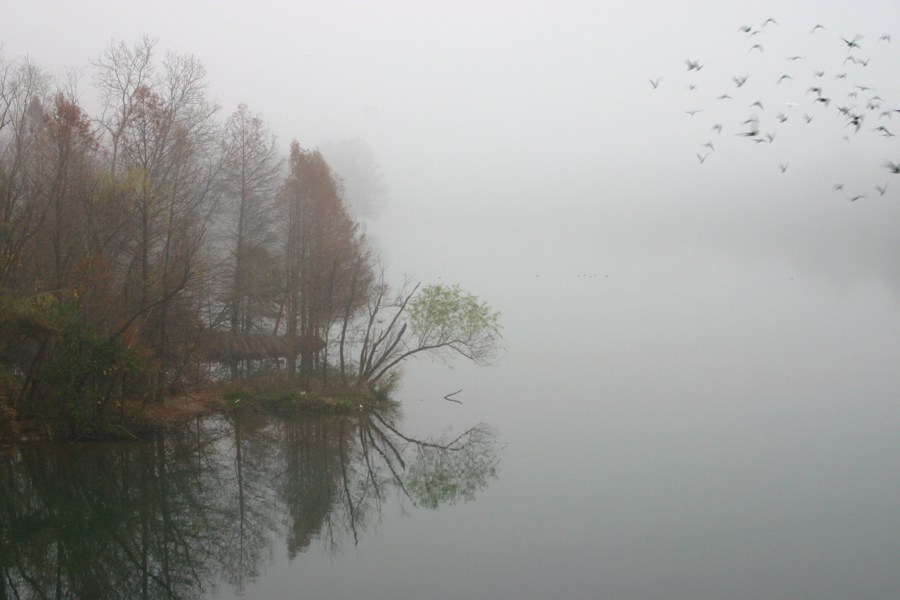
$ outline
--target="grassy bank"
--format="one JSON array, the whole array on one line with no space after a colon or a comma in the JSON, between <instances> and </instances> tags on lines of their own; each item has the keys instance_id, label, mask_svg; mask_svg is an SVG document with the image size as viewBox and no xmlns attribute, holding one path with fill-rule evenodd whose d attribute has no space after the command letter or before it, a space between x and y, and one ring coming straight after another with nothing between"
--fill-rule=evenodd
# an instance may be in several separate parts
<instances>
[{"instance_id":1,"label":"grassy bank","mask_svg":"<svg viewBox=\"0 0 900 600\"><path fill-rule=\"evenodd\" d=\"M301 384L280 378L267 377L238 382L218 383L190 389L181 394L168 397L161 403L126 402L121 411L97 425L91 433L82 435L77 439L134 439L208 414L231 414L245 412L263 412L275 414L288 414L302 412L324 414L348 414L370 410L390 403L387 391L361 387L346 387L304 390ZM49 420L17 421L13 419L5 422L0 430L0 443L68 439L60 433L61 427Z\"/></svg>"}]
</instances>

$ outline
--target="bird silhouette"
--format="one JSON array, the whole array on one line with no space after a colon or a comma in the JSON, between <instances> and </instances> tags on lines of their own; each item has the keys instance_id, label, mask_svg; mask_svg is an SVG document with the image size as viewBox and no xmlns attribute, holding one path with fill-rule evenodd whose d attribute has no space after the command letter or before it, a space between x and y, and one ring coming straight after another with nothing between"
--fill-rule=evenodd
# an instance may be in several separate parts
<instances>
[{"instance_id":1,"label":"bird silhouette","mask_svg":"<svg viewBox=\"0 0 900 600\"><path fill-rule=\"evenodd\" d=\"M826 29L823 25L819 24L816 24L809 33L813 34L819 29Z\"/></svg>"},{"instance_id":2,"label":"bird silhouette","mask_svg":"<svg viewBox=\"0 0 900 600\"><path fill-rule=\"evenodd\" d=\"M878 191L880 196L884 196L884 195L889 184L885 183L884 185L875 185L875 189Z\"/></svg>"},{"instance_id":3,"label":"bird silhouette","mask_svg":"<svg viewBox=\"0 0 900 600\"><path fill-rule=\"evenodd\" d=\"M889 169L893 174L900 174L900 162L896 163L890 161L886 161L882 166Z\"/></svg>"},{"instance_id":4,"label":"bird silhouette","mask_svg":"<svg viewBox=\"0 0 900 600\"><path fill-rule=\"evenodd\" d=\"M779 163L779 165L778 166L781 172L781 173L785 173L788 168L789 163Z\"/></svg>"},{"instance_id":5,"label":"bird silhouette","mask_svg":"<svg viewBox=\"0 0 900 600\"><path fill-rule=\"evenodd\" d=\"M660 76L659 78L655 79L650 79L650 83L653 89L657 89L662 79Z\"/></svg>"},{"instance_id":6,"label":"bird silhouette","mask_svg":"<svg viewBox=\"0 0 900 600\"><path fill-rule=\"evenodd\" d=\"M841 38L847 46L849 52L852 48L856 48L861 49L861 48L857 42L862 39L864 39L862 35L857 34L852 40L848 40L842 37Z\"/></svg>"},{"instance_id":7,"label":"bird silhouette","mask_svg":"<svg viewBox=\"0 0 900 600\"><path fill-rule=\"evenodd\" d=\"M759 132L759 125L758 118L752 116L742 123L744 125L748 125L750 129L746 132L740 132L734 135L745 137L754 137L758 136Z\"/></svg>"}]
</instances>

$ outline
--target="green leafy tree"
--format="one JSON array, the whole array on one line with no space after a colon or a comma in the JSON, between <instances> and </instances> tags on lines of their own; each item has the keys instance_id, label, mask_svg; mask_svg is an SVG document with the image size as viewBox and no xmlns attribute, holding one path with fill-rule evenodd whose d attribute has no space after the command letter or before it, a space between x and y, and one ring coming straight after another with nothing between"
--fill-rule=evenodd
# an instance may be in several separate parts
<instances>
[{"instance_id":1,"label":"green leafy tree","mask_svg":"<svg viewBox=\"0 0 900 600\"><path fill-rule=\"evenodd\" d=\"M476 296L463 290L458 286L430 285L420 289L417 284L409 293L398 295L393 303L386 301L388 290L383 282L373 295L369 311L369 318L360 354L358 383L374 383L390 375L401 362L414 355L425 352L443 359L461 356L479 365L491 364L501 349L501 337L500 314Z\"/></svg>"}]
</instances>

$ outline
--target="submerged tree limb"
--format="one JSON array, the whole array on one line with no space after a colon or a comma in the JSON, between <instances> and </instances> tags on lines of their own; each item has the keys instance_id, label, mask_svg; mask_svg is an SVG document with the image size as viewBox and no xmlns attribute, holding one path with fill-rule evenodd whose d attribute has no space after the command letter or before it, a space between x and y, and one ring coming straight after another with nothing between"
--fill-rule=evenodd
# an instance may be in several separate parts
<instances>
[{"instance_id":1,"label":"submerged tree limb","mask_svg":"<svg viewBox=\"0 0 900 600\"><path fill-rule=\"evenodd\" d=\"M462 402L452 397L464 390L462 388L458 390L443 396L444 399L453 402L460 404L464 404Z\"/></svg>"}]
</instances>

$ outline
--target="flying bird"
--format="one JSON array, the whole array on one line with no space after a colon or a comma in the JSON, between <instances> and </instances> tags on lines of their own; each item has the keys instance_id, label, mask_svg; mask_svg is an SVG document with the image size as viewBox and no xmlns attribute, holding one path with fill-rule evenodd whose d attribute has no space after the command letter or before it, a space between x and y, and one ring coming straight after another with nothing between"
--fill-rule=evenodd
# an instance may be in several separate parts
<instances>
[{"instance_id":1,"label":"flying bird","mask_svg":"<svg viewBox=\"0 0 900 600\"><path fill-rule=\"evenodd\" d=\"M875 185L875 189L878 191L880 196L884 195L889 184L885 183L882 187L882 185Z\"/></svg>"},{"instance_id":2,"label":"flying bird","mask_svg":"<svg viewBox=\"0 0 900 600\"><path fill-rule=\"evenodd\" d=\"M756 101L750 105L750 108L754 108L752 107L757 106L761 109L759 110L765 110L761 101L758 100Z\"/></svg>"},{"instance_id":3,"label":"flying bird","mask_svg":"<svg viewBox=\"0 0 900 600\"><path fill-rule=\"evenodd\" d=\"M841 37L841 40L846 44L849 52L853 47L862 49L857 42L862 39L864 39L862 35L857 34L852 40L848 40L845 38Z\"/></svg>"},{"instance_id":4,"label":"flying bird","mask_svg":"<svg viewBox=\"0 0 900 600\"><path fill-rule=\"evenodd\" d=\"M734 135L745 137L754 137L758 136L759 132L759 128L758 119L752 116L741 124L749 125L749 131L745 132L740 132Z\"/></svg>"},{"instance_id":5,"label":"flying bird","mask_svg":"<svg viewBox=\"0 0 900 600\"><path fill-rule=\"evenodd\" d=\"M702 109L695 109L693 110L688 110L684 111L684 112L692 117L696 115L697 113L702 112Z\"/></svg>"},{"instance_id":6,"label":"flying bird","mask_svg":"<svg viewBox=\"0 0 900 600\"><path fill-rule=\"evenodd\" d=\"M686 59L687 68L689 71L692 70L697 70L697 71L701 70L703 65L698 62L700 61L695 61L690 59Z\"/></svg>"},{"instance_id":7,"label":"flying bird","mask_svg":"<svg viewBox=\"0 0 900 600\"><path fill-rule=\"evenodd\" d=\"M712 130L718 131L716 132L719 134L721 134L722 130L722 125L717 123L712 126Z\"/></svg>"},{"instance_id":8,"label":"flying bird","mask_svg":"<svg viewBox=\"0 0 900 600\"><path fill-rule=\"evenodd\" d=\"M768 24L770 23L778 25L776 24L778 24L776 20L773 18L769 17L763 22L762 26L764 27Z\"/></svg>"},{"instance_id":9,"label":"flying bird","mask_svg":"<svg viewBox=\"0 0 900 600\"><path fill-rule=\"evenodd\" d=\"M778 166L781 172L781 173L785 173L788 168L789 163L779 163L779 165Z\"/></svg>"},{"instance_id":10,"label":"flying bird","mask_svg":"<svg viewBox=\"0 0 900 600\"><path fill-rule=\"evenodd\" d=\"M754 49L758 49L760 52L764 52L764 47L760 44L753 44L748 51L748 53L753 51Z\"/></svg>"},{"instance_id":11,"label":"flying bird","mask_svg":"<svg viewBox=\"0 0 900 600\"><path fill-rule=\"evenodd\" d=\"M884 34L879 38L879 42L883 41L887 41L890 45L891 41L891 36L888 34Z\"/></svg>"},{"instance_id":12,"label":"flying bird","mask_svg":"<svg viewBox=\"0 0 900 600\"><path fill-rule=\"evenodd\" d=\"M900 162L896 163L890 161L886 161L882 166L889 169L893 174L900 174Z\"/></svg>"},{"instance_id":13,"label":"flying bird","mask_svg":"<svg viewBox=\"0 0 900 600\"><path fill-rule=\"evenodd\" d=\"M811 34L815 33L817 29L825 29L825 27L824 26L820 24L816 24L812 29L810 32Z\"/></svg>"},{"instance_id":14,"label":"flying bird","mask_svg":"<svg viewBox=\"0 0 900 600\"><path fill-rule=\"evenodd\" d=\"M708 154L701 156L698 152L696 155L701 165L702 164L703 164L708 156L709 156L709 153L706 153Z\"/></svg>"},{"instance_id":15,"label":"flying bird","mask_svg":"<svg viewBox=\"0 0 900 600\"><path fill-rule=\"evenodd\" d=\"M749 75L746 75L742 76L734 76L733 79L735 83L738 88L742 87L747 81Z\"/></svg>"},{"instance_id":16,"label":"flying bird","mask_svg":"<svg viewBox=\"0 0 900 600\"><path fill-rule=\"evenodd\" d=\"M867 196L860 194L861 195L856 195L851 197L847 197L848 201L854 202L860 199L864 198L868 197Z\"/></svg>"},{"instance_id":17,"label":"flying bird","mask_svg":"<svg viewBox=\"0 0 900 600\"><path fill-rule=\"evenodd\" d=\"M662 78L660 77L656 79L650 79L650 83L653 89L657 89L660 83Z\"/></svg>"}]
</instances>

